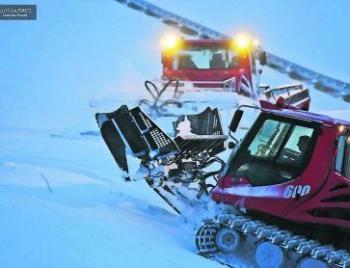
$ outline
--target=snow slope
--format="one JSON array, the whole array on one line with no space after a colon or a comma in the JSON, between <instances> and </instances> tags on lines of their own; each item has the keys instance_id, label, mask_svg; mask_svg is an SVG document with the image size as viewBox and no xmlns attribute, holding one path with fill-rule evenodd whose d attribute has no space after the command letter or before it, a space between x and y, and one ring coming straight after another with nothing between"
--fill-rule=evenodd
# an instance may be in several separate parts
<instances>
[{"instance_id":1,"label":"snow slope","mask_svg":"<svg viewBox=\"0 0 350 268\"><path fill-rule=\"evenodd\" d=\"M146 191L143 182L129 185L122 181L105 146L99 138L76 139L51 137L49 133L17 132L10 131L1 133L0 145L2 150L0 161L0 209L1 213L0 230L0 259L1 267L160 267L217 267L216 264L194 254L193 233L191 226L187 226L182 219L168 210L151 191Z\"/></svg>"}]
</instances>

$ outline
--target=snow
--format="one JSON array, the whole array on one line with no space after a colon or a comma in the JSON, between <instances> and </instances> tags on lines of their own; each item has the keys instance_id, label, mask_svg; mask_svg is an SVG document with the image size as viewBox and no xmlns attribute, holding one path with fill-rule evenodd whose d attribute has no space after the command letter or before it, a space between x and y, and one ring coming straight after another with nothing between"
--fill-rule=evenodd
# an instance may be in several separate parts
<instances>
[{"instance_id":1,"label":"snow","mask_svg":"<svg viewBox=\"0 0 350 268\"><path fill-rule=\"evenodd\" d=\"M46 133L14 132L1 133L0 182L0 201L1 219L0 224L1 232L0 261L3 267L146 267L152 266L175 267L191 267L195 266L216 267L218 265L192 253L195 251L193 241L194 230L183 222L183 219L168 210L146 186L144 182L136 182L131 185L125 183L120 179L113 162L100 138L87 139L55 138ZM19 156L17 151L20 147L23 153Z\"/></svg>"},{"instance_id":2,"label":"snow","mask_svg":"<svg viewBox=\"0 0 350 268\"><path fill-rule=\"evenodd\" d=\"M99 135L94 115L100 109L98 100L102 100L104 107L117 108L116 103L133 102L143 96L143 80L157 77L160 69L159 47L155 46L161 33L168 30L158 22L119 5L114 1L48 1L38 0L38 20L33 22L1 22L0 60L1 82L0 116L0 267L10 268L85 267L221 267L220 265L195 254L194 236L195 226L185 221L170 209L141 181L126 183L122 180L113 158ZM305 31L314 32L315 27L327 26L319 36L321 41L317 40L317 50L305 49L310 46L309 34L305 34L300 42L292 43L308 15L304 13L297 25L293 26L294 16L300 11L294 7L286 20L279 12L286 2L277 5L277 12L270 9L277 2L267 1L265 10L261 11L260 2L239 3L244 12L232 16L232 7L218 16L214 26L223 31L234 31L246 21L246 14L256 14L256 18L247 28L257 28L264 36L265 46L291 59L296 55L300 63L306 63L310 67L344 77L348 70L349 63L342 59L340 63L338 57L331 57L331 64L327 65L318 55L330 55L336 31L331 31L332 39L325 30L334 27L334 23L342 29L336 44L346 59L349 38L347 34L348 16L340 16L327 27L328 20L317 19L317 12L313 12L311 21ZM230 0L214 6L208 2L201 5L187 1L164 1L162 6L183 14L206 24L211 7L221 13L222 7L232 5ZM197 95L186 95L188 103L201 99L203 108L208 104L219 103L224 126L228 125L234 107L247 99L209 93ZM350 117L349 104L312 89L312 111L321 111L345 119ZM266 69L263 82L275 85L292 82L283 75L279 75ZM171 123L168 118L159 118L160 125L170 131ZM328 14L329 3L322 7L317 3L321 17ZM346 12L346 3L333 5L332 10ZM283 26L295 33L288 36L283 35L287 31ZM237 100L231 104L226 101L232 97ZM237 258L237 266L245 265ZM288 7L293 6L293 1L288 1ZM234 24L238 22L231 30L228 25ZM312 6L315 2L302 4ZM29 0L20 2L32 4ZM201 112L187 108L191 112ZM11 4L17 1L6 1Z\"/></svg>"},{"instance_id":3,"label":"snow","mask_svg":"<svg viewBox=\"0 0 350 268\"><path fill-rule=\"evenodd\" d=\"M197 257L190 252L177 245L186 231L175 228L177 220L173 215L145 206L138 200L129 200L121 195L113 194L108 187L87 181L64 187L53 187L52 194L41 187L32 188L13 186L2 187L1 204L1 211L7 215L7 220L2 220L1 224L3 244L1 262L3 266L14 267L13 258L19 259L15 266L24 267L122 267L124 263L128 263L129 267L151 266L157 260L169 266L176 261L160 245L169 244L168 250L177 256L181 256L184 262L178 263L178 267L186 267ZM13 172L12 176L23 176L24 174L20 172ZM68 174L74 180L74 174ZM154 217L149 216L153 211ZM177 236L180 240L176 241Z\"/></svg>"}]
</instances>

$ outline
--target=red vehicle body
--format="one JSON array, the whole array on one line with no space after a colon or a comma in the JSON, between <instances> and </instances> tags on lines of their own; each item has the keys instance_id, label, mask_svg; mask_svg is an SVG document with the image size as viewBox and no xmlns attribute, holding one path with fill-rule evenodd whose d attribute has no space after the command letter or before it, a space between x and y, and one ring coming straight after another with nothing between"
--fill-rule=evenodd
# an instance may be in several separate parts
<instances>
[{"instance_id":1,"label":"red vehicle body","mask_svg":"<svg viewBox=\"0 0 350 268\"><path fill-rule=\"evenodd\" d=\"M260 116L245 137L238 149L234 150L224 173L211 193L214 200L228 204L244 208L251 211L283 219L293 223L307 223L344 228L350 231L350 122L333 119L327 116L296 110L280 109L267 107L263 103ZM262 135L266 122L274 122L273 119L282 124L291 124L288 140L281 140L281 145L274 159L270 163L265 154L269 157L269 153L254 154L254 141L261 142L257 147L266 151L273 150L263 143ZM299 139L307 128L309 133L308 147L301 160L288 146L294 132L298 131ZM302 164L298 169L297 164L300 159ZM274 148L278 147L277 136ZM350 247L350 241L346 241L346 246ZM279 129L279 134L283 131ZM290 176L285 175L289 172Z\"/></svg>"},{"instance_id":2,"label":"red vehicle body","mask_svg":"<svg viewBox=\"0 0 350 268\"><path fill-rule=\"evenodd\" d=\"M250 47L243 50L234 47L233 41L229 39L225 40L222 39L218 40L208 39L190 40L180 39L176 48L166 49L162 51L163 79L166 80L176 79L180 81L180 86L187 87L185 90L189 90L186 82L191 84L193 88L202 88L214 89L234 91L249 96L256 94L253 78L256 69L254 60L252 57L252 52Z\"/></svg>"}]
</instances>

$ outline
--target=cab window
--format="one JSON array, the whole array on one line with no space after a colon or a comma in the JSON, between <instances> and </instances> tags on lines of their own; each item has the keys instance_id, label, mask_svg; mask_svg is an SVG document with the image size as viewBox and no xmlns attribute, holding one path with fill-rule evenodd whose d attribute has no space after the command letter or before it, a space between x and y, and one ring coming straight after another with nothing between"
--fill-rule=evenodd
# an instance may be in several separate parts
<instances>
[{"instance_id":1,"label":"cab window","mask_svg":"<svg viewBox=\"0 0 350 268\"><path fill-rule=\"evenodd\" d=\"M335 166L335 170L337 171L346 177L350 178L350 136L347 136L343 135L345 136L340 136L338 140L338 147Z\"/></svg>"},{"instance_id":2,"label":"cab window","mask_svg":"<svg viewBox=\"0 0 350 268\"><path fill-rule=\"evenodd\" d=\"M174 58L174 63L173 68L178 70L187 69L203 69L207 70L212 69L223 69L236 68L238 65L238 56L234 51L223 48L208 48L197 46L189 46L177 52Z\"/></svg>"},{"instance_id":3,"label":"cab window","mask_svg":"<svg viewBox=\"0 0 350 268\"><path fill-rule=\"evenodd\" d=\"M241 147L234 156L231 156L230 165L227 171L227 175L235 177L247 177L253 186L264 185L269 185L283 183L293 179L301 174L306 167L312 154L316 138L316 132L314 126L306 126L295 121L290 120L266 119L256 128L249 133L247 139L242 143Z\"/></svg>"},{"instance_id":4,"label":"cab window","mask_svg":"<svg viewBox=\"0 0 350 268\"><path fill-rule=\"evenodd\" d=\"M277 159L277 163L291 165L300 166L303 162L305 155L313 134L313 129L308 127L300 126L294 126L291 134L287 142L284 147L281 151Z\"/></svg>"},{"instance_id":5,"label":"cab window","mask_svg":"<svg viewBox=\"0 0 350 268\"><path fill-rule=\"evenodd\" d=\"M347 143L345 152L344 161L344 174L346 177L350 178L350 139L348 136Z\"/></svg>"}]
</instances>

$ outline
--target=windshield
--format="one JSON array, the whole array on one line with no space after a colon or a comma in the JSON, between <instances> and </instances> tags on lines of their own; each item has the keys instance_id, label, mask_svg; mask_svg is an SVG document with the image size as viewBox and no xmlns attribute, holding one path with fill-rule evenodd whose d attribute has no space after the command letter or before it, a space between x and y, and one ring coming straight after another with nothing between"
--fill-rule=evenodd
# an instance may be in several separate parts
<instances>
[{"instance_id":1,"label":"windshield","mask_svg":"<svg viewBox=\"0 0 350 268\"><path fill-rule=\"evenodd\" d=\"M348 135L343 135L338 138L338 145L336 161L335 166L336 171L337 171L344 176L348 178L350 178L350 136Z\"/></svg>"},{"instance_id":2,"label":"windshield","mask_svg":"<svg viewBox=\"0 0 350 268\"><path fill-rule=\"evenodd\" d=\"M184 49L180 50L174 58L174 69L226 69L236 67L238 63L237 61L237 57L233 51L222 48L216 48L194 47L187 47Z\"/></svg>"},{"instance_id":3,"label":"windshield","mask_svg":"<svg viewBox=\"0 0 350 268\"><path fill-rule=\"evenodd\" d=\"M253 128L253 133L249 133L247 139L243 142L241 147L235 156L231 158L230 164L227 175L237 177L247 177L250 181L252 185L266 185L282 183L290 180L299 175L306 166L309 156L311 156L313 144L315 139L314 134L315 131L313 127L300 125L292 121L281 121L277 119L266 119L259 122L257 127Z\"/></svg>"}]
</instances>

